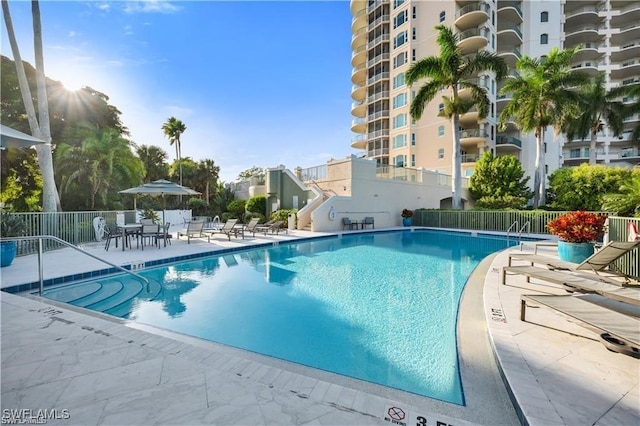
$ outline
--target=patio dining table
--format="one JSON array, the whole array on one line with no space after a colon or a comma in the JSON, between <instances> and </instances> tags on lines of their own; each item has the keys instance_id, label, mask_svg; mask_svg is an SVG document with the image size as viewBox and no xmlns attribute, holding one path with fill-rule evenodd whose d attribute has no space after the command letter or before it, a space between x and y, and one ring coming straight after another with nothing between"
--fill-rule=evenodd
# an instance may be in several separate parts
<instances>
[{"instance_id":1,"label":"patio dining table","mask_svg":"<svg viewBox=\"0 0 640 426\"><path fill-rule=\"evenodd\" d=\"M125 251L125 248L126 234L128 230L138 230L142 229L142 224L137 223L134 223L130 224L118 225L121 231L122 235L122 251Z\"/></svg>"}]
</instances>

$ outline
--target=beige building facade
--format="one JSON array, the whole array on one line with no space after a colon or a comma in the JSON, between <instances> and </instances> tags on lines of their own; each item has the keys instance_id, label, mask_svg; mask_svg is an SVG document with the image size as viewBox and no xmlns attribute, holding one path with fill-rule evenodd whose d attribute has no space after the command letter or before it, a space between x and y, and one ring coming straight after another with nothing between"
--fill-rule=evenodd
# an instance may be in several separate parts
<instances>
[{"instance_id":1,"label":"beige building facade","mask_svg":"<svg viewBox=\"0 0 640 426\"><path fill-rule=\"evenodd\" d=\"M459 45L465 54L474 54L481 50L493 51L505 59L514 74L516 60L523 55L541 57L554 47L581 47L574 66L590 72L606 72L610 87L640 80L640 1L503 1L499 0L471 1L442 0L438 1L394 0L387 1L351 0L352 26L352 129L355 134L350 146L363 150L367 158L375 159L379 165L418 167L449 174L452 170L452 129L449 120L437 116L443 106L441 96L437 96L425 109L421 120L412 121L408 108L419 83L412 88L406 85L404 75L411 64L423 57L438 54L436 25L442 24L453 27L459 35ZM480 155L489 149L496 155L512 154L519 158L528 176L533 176L535 163L535 140L533 136L521 133L512 122L503 133L497 130L497 118L510 98L499 95L500 85L491 72L483 72L475 77L478 84L486 89L491 105L489 117L479 121L477 112L472 111L460 117L462 160L462 176L470 176ZM562 166L588 161L588 141L565 141L550 129L545 136L545 170L547 175ZM613 163L620 161L639 163L640 157L637 146L633 147L628 140L610 137L605 128L600 138L598 162ZM629 129L637 123L638 116L627 119Z\"/></svg>"}]
</instances>

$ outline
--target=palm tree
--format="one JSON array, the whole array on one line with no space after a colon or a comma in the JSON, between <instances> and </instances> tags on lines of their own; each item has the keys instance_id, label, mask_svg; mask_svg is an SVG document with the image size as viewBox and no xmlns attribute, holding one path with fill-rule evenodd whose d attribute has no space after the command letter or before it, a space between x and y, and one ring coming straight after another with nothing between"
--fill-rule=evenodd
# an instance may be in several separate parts
<instances>
[{"instance_id":1,"label":"palm tree","mask_svg":"<svg viewBox=\"0 0 640 426\"><path fill-rule=\"evenodd\" d=\"M534 132L536 140L536 153L534 181L534 198L533 203L535 208L545 203L544 152L544 134L548 126L553 126L558 132L562 129L567 127L567 122L577 115L577 92L571 88L581 86L588 80L588 76L583 73L572 71L570 67L571 62L576 52L576 48L565 50L553 48L545 58L533 58L526 56L520 57L516 64L519 75L506 81L499 94L510 94L512 98L502 111L499 118L499 128L504 129L508 121L513 118L517 126L524 132Z\"/></svg>"},{"instance_id":2,"label":"palm tree","mask_svg":"<svg viewBox=\"0 0 640 426\"><path fill-rule=\"evenodd\" d=\"M640 84L638 83L628 86L627 94L632 98L636 100L630 104L626 105L625 111L625 115L629 116L640 113ZM640 123L633 128L631 136L631 140L637 143L640 142Z\"/></svg>"},{"instance_id":3,"label":"palm tree","mask_svg":"<svg viewBox=\"0 0 640 426\"><path fill-rule=\"evenodd\" d=\"M630 89L626 86L620 86L607 91L605 86L606 78L603 72L588 84L582 87L579 93L578 103L580 114L575 120L570 120L564 130L569 141L576 136L584 139L590 135L589 164L596 165L596 149L597 135L603 128L605 124L609 126L615 136L619 136L623 130L624 110L624 104L616 99L626 94Z\"/></svg>"},{"instance_id":4,"label":"palm tree","mask_svg":"<svg viewBox=\"0 0 640 426\"><path fill-rule=\"evenodd\" d=\"M424 78L428 79L420 88L410 107L410 112L413 119L417 120L421 118L426 104L432 101L443 88L448 91L449 95L443 97L445 109L438 115L450 118L453 136L452 165L452 200L453 208L461 209L461 191L462 187L461 170L461 156L459 126L459 116L469 111L473 106L477 106L479 119L486 118L489 108L489 100L486 94L486 90L475 83L472 78L480 72L487 71L493 71L497 80L501 80L507 73L507 66L503 59L494 54L487 51L481 51L473 56L464 55L457 45L458 37L451 28L443 25L439 25L435 27L438 31L437 41L440 51L440 55L426 57L413 64L406 73L406 81L409 86ZM471 97L467 100L460 98L458 94L460 89L470 89Z\"/></svg>"},{"instance_id":5,"label":"palm tree","mask_svg":"<svg viewBox=\"0 0 640 426\"><path fill-rule=\"evenodd\" d=\"M2 1L3 14L16 67L19 85L32 134L48 143L36 145L37 157L43 180L43 212L57 212L59 203L59 198L55 183L53 165L50 128L42 46L42 35L39 2L35 0L32 3L32 10L34 37L34 52L35 56L39 121L36 114L31 93L16 39L9 10L8 1Z\"/></svg>"},{"instance_id":6,"label":"palm tree","mask_svg":"<svg viewBox=\"0 0 640 426\"><path fill-rule=\"evenodd\" d=\"M145 145L136 146L136 152L143 164L145 169L145 175L143 179L145 183L161 179L166 179L169 174L167 161L167 153L162 148L153 145L149 146Z\"/></svg>"},{"instance_id":7,"label":"palm tree","mask_svg":"<svg viewBox=\"0 0 640 426\"><path fill-rule=\"evenodd\" d=\"M620 216L631 216L640 217L640 171L635 171L621 184L618 193L604 195L602 207L605 211L611 211Z\"/></svg>"},{"instance_id":8,"label":"palm tree","mask_svg":"<svg viewBox=\"0 0 640 426\"><path fill-rule=\"evenodd\" d=\"M186 131L186 127L184 123L172 116L163 124L162 129L164 133L168 138L171 145L175 145L176 153L176 158L179 164L179 182L181 186L183 183L182 174L181 151L181 142L180 138L182 134Z\"/></svg>"}]
</instances>

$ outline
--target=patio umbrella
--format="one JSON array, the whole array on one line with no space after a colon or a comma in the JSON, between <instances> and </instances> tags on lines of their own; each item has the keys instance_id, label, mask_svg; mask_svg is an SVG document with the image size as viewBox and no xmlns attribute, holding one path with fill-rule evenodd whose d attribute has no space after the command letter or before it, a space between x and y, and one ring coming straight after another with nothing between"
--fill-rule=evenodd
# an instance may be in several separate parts
<instances>
[{"instance_id":1,"label":"patio umbrella","mask_svg":"<svg viewBox=\"0 0 640 426\"><path fill-rule=\"evenodd\" d=\"M120 194L125 194L144 195L161 196L163 201L163 224L165 221L165 214L166 204L165 195L197 195L201 193L194 190L166 180L161 179L141 185L140 186L119 191ZM136 199L134 199L134 209L136 209L136 204L135 206Z\"/></svg>"},{"instance_id":2,"label":"patio umbrella","mask_svg":"<svg viewBox=\"0 0 640 426\"><path fill-rule=\"evenodd\" d=\"M0 135L0 148L4 149L8 147L16 148L27 148L38 144L42 144L46 143L46 142L33 136L20 132L4 125L0 125L1 126Z\"/></svg>"}]
</instances>

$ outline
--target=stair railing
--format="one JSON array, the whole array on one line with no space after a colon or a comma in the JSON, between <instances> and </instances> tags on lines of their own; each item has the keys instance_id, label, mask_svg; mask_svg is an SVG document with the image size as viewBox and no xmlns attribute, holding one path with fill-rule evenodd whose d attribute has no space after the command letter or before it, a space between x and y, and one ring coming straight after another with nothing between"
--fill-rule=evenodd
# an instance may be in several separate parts
<instances>
[{"instance_id":1,"label":"stair railing","mask_svg":"<svg viewBox=\"0 0 640 426\"><path fill-rule=\"evenodd\" d=\"M39 236L16 237L12 237L2 238L2 241L28 241L37 239L38 243L38 262L39 284L39 294L41 297L43 290L43 266L42 257L43 251L42 247L43 240L51 240L70 248L111 266L128 274L133 276L143 282L148 288L149 284L148 280L140 275L108 261L85 251L75 245L52 235L37 235Z\"/></svg>"},{"instance_id":2,"label":"stair railing","mask_svg":"<svg viewBox=\"0 0 640 426\"><path fill-rule=\"evenodd\" d=\"M507 238L508 238L511 231L513 230L517 230L519 222L516 220L510 225L506 232L506 234Z\"/></svg>"}]
</instances>

